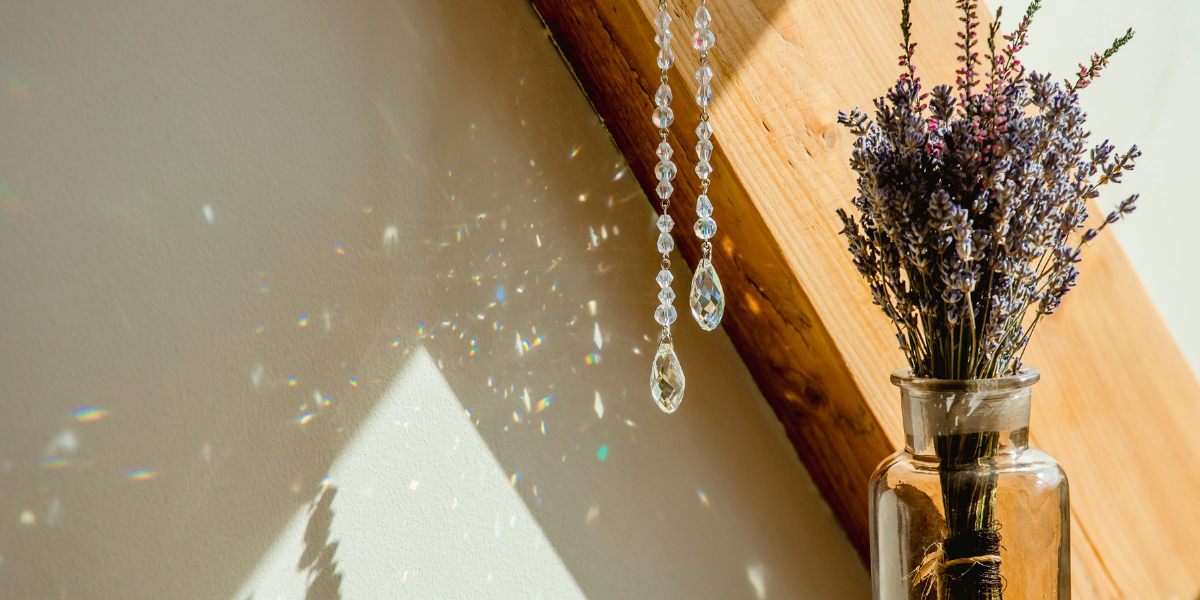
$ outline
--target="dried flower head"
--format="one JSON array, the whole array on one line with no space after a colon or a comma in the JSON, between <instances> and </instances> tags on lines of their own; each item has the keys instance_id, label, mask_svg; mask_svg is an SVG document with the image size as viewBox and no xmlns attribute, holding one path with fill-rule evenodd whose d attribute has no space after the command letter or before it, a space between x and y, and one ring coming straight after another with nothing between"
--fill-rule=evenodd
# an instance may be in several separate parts
<instances>
[{"instance_id":1,"label":"dried flower head","mask_svg":"<svg viewBox=\"0 0 1200 600\"><path fill-rule=\"evenodd\" d=\"M1077 279L1081 249L1109 225L1135 210L1136 194L1123 202L1096 229L1086 228L1088 200L1098 197L1100 186L1119 182L1141 154L1136 146L1121 154L1107 141L1092 147L1077 93L1092 82L1117 51L1133 37L1132 29L1081 67L1074 82L1056 83L1047 75L1027 71L1018 59L1040 1L1033 2L1015 31L1000 37L1000 13L981 43L977 1L957 0L964 29L958 34L959 64L955 86L940 85L925 93L913 63L916 44L910 40L909 0L905 0L902 14L901 75L886 96L875 101L874 119L857 109L838 118L856 138L850 164L857 175L856 218L839 209L855 266L868 283L874 301L896 327L898 341L916 376L952 379L992 378L1016 373L1031 335L1043 317L1054 312ZM979 44L986 43L986 54L980 58Z\"/></svg>"}]
</instances>

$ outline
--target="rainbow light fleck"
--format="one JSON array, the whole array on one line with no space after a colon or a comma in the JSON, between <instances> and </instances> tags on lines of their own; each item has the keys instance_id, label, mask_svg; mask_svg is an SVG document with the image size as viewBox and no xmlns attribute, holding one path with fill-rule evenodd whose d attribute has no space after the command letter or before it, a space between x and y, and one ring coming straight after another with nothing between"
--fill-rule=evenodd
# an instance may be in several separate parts
<instances>
[{"instance_id":1,"label":"rainbow light fleck","mask_svg":"<svg viewBox=\"0 0 1200 600\"><path fill-rule=\"evenodd\" d=\"M323 488L327 487L332 484L332 477L327 475L322 479L320 484Z\"/></svg>"},{"instance_id":2,"label":"rainbow light fleck","mask_svg":"<svg viewBox=\"0 0 1200 600\"><path fill-rule=\"evenodd\" d=\"M259 324L255 326L254 330L256 334L260 334L265 330L265 326L261 324Z\"/></svg>"},{"instance_id":3,"label":"rainbow light fleck","mask_svg":"<svg viewBox=\"0 0 1200 600\"><path fill-rule=\"evenodd\" d=\"M520 472L516 472L511 475L510 480L510 485L515 486L518 482L520 478Z\"/></svg>"},{"instance_id":4,"label":"rainbow light fleck","mask_svg":"<svg viewBox=\"0 0 1200 600\"><path fill-rule=\"evenodd\" d=\"M76 461L72 459L63 457L48 457L41 460L40 464L42 468L52 470L67 468L76 464Z\"/></svg>"},{"instance_id":5,"label":"rainbow light fleck","mask_svg":"<svg viewBox=\"0 0 1200 600\"><path fill-rule=\"evenodd\" d=\"M305 425L313 420L313 415L311 412L307 412L297 417L296 422L301 425Z\"/></svg>"},{"instance_id":6,"label":"rainbow light fleck","mask_svg":"<svg viewBox=\"0 0 1200 600\"><path fill-rule=\"evenodd\" d=\"M130 469L125 471L125 477L131 481L147 481L155 478L158 474L156 471L148 469Z\"/></svg>"},{"instance_id":7,"label":"rainbow light fleck","mask_svg":"<svg viewBox=\"0 0 1200 600\"><path fill-rule=\"evenodd\" d=\"M301 315L298 320L299 327L305 327L309 324L309 319L307 315Z\"/></svg>"},{"instance_id":8,"label":"rainbow light fleck","mask_svg":"<svg viewBox=\"0 0 1200 600\"><path fill-rule=\"evenodd\" d=\"M358 384L356 378L352 377L349 380L350 385L356 387Z\"/></svg>"},{"instance_id":9,"label":"rainbow light fleck","mask_svg":"<svg viewBox=\"0 0 1200 600\"><path fill-rule=\"evenodd\" d=\"M603 444L598 448L597 453L597 458L601 461L606 461L609 451L607 444Z\"/></svg>"},{"instance_id":10,"label":"rainbow light fleck","mask_svg":"<svg viewBox=\"0 0 1200 600\"><path fill-rule=\"evenodd\" d=\"M585 359L586 364L593 365L599 363L601 359L600 353L592 353L587 355Z\"/></svg>"},{"instance_id":11,"label":"rainbow light fleck","mask_svg":"<svg viewBox=\"0 0 1200 600\"><path fill-rule=\"evenodd\" d=\"M109 411L98 407L90 406L76 408L72 413L73 418L79 422L95 422L109 415Z\"/></svg>"},{"instance_id":12,"label":"rainbow light fleck","mask_svg":"<svg viewBox=\"0 0 1200 600\"><path fill-rule=\"evenodd\" d=\"M291 386L296 386L297 384L297 377L295 376L290 376L288 380L288 385Z\"/></svg>"},{"instance_id":13,"label":"rainbow light fleck","mask_svg":"<svg viewBox=\"0 0 1200 600\"><path fill-rule=\"evenodd\" d=\"M555 398L555 394L552 394L540 400L537 404L537 406L534 412L536 413L540 412L546 408L551 405Z\"/></svg>"}]
</instances>

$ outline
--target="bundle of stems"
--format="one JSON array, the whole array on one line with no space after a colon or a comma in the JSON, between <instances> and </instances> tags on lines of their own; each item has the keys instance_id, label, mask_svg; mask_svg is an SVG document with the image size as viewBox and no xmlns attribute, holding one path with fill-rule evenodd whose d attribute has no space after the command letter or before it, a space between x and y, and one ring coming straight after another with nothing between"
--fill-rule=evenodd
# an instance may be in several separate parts
<instances>
[{"instance_id":1,"label":"bundle of stems","mask_svg":"<svg viewBox=\"0 0 1200 600\"><path fill-rule=\"evenodd\" d=\"M857 175L854 217L839 209L855 267L868 283L873 300L894 325L899 346L916 377L961 380L1002 377L1018 374L1029 339L1043 318L1053 313L1076 281L1081 253L1103 230L1134 210L1137 194L1125 199L1100 224L1088 227L1088 204L1106 184L1119 183L1141 154L1135 145L1122 154L1108 140L1092 146L1078 98L1134 34L1131 28L1102 53L1093 54L1073 78L1060 83L1023 67L1017 54L1027 46L1029 27L1042 2L1034 0L1013 33L1000 35L1000 12L981 38L977 1L956 0L963 28L958 34L959 64L955 85L940 85L925 93L915 68L909 0L904 0L901 18L901 73L895 86L875 102L874 119L858 109L838 116L856 138L850 163ZM999 446L999 432L944 436L935 443L941 462L946 535L942 543L945 562L999 554L1000 538L995 519L996 476L986 472ZM942 571L945 597L999 599L1003 591L997 562L958 563Z\"/></svg>"}]
</instances>

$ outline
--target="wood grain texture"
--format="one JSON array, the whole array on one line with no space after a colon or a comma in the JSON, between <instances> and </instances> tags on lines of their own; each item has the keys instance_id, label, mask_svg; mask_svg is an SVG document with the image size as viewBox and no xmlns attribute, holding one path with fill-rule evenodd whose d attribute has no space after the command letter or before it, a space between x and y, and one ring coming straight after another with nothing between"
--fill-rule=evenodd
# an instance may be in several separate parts
<instances>
[{"instance_id":1,"label":"wood grain texture","mask_svg":"<svg viewBox=\"0 0 1200 600\"><path fill-rule=\"evenodd\" d=\"M890 329L849 260L834 210L847 205L855 184L847 163L852 139L836 122L837 110L870 105L896 78L899 0L709 0L718 41L710 60L716 75L713 120L716 129L712 196L719 226L713 258L728 295L724 326L778 415L809 471L863 556L867 547L866 483L876 464L903 443L897 392L888 383L889 372L904 363ZM1045 374L1035 391L1034 436L1038 444L1062 461L1072 479L1074 592L1082 598L1192 598L1200 587L1200 553L1193 550L1200 531L1200 438L1187 430L1200 424L1200 388L1115 240L1107 237L1090 248L1079 288L1067 297L1063 311L1043 324L1027 361ZM651 18L658 4L653 0L532 0L647 193L653 199L656 132L649 119L658 82ZM693 172L698 111L689 99L698 57L684 42L698 0L673 0L676 65L670 74L676 118L669 137L681 167L671 208L681 252L694 265L700 254L698 240L688 234L699 184ZM925 82L953 82L957 17L952 0L929 0L913 6L918 67ZM679 351L686 372L686 348Z\"/></svg>"}]
</instances>

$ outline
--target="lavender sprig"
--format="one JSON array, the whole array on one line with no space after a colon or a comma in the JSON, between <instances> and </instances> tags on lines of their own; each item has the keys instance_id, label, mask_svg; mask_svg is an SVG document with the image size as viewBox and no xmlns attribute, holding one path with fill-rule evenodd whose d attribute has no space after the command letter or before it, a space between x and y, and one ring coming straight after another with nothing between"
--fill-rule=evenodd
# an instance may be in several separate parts
<instances>
[{"instance_id":1,"label":"lavender sprig","mask_svg":"<svg viewBox=\"0 0 1200 600\"><path fill-rule=\"evenodd\" d=\"M1141 154L1136 146L1119 154L1108 141L1092 146L1077 92L1089 85L1133 34L1131 30L1082 68L1075 83L1055 84L1049 76L1025 71L1016 54L1027 45L1028 29L1041 1L1033 1L1015 32L1001 37L998 21L986 29L987 56L979 59L977 1L956 0L963 25L958 42L960 66L954 86L939 86L925 93L913 63L916 45L911 39L910 0L905 0L902 15L901 73L894 87L875 102L873 118L858 109L838 117L856 138L850 163L859 180L853 204L856 216L839 209L855 266L868 284L874 302L895 326L897 341L917 376L951 379L991 378L1019 371L1024 349L1041 319L1057 310L1077 279L1081 251L1108 226L1134 210L1136 195L1125 201L1097 227L1088 228L1088 201L1097 197L1101 186L1119 182Z\"/></svg>"}]
</instances>

